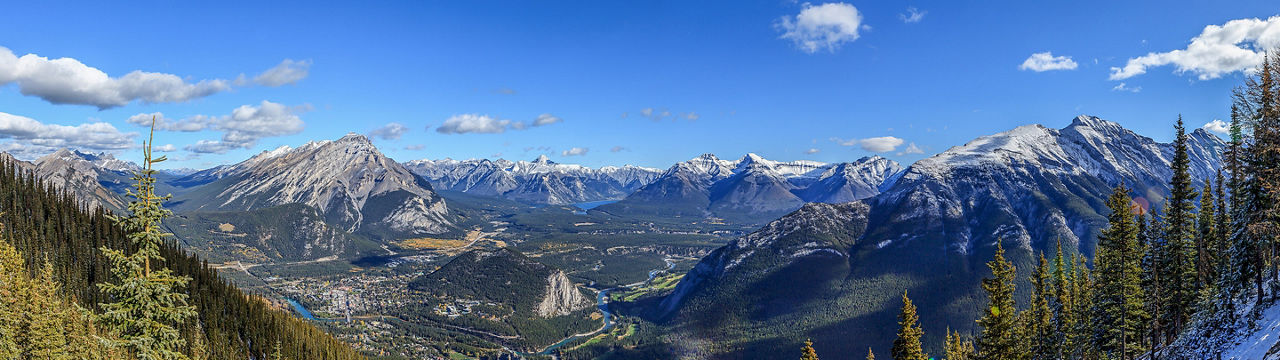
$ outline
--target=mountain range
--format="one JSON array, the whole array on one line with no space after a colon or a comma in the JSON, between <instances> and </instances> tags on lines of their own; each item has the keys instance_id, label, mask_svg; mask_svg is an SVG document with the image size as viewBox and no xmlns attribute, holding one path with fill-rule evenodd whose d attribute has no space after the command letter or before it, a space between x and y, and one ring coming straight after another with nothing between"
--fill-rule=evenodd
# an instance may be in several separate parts
<instances>
[{"instance_id":1,"label":"mountain range","mask_svg":"<svg viewBox=\"0 0 1280 360\"><path fill-rule=\"evenodd\" d=\"M942 334L947 328L965 333L975 330L974 322L985 299L978 285L999 241L1018 270L1018 278L1026 280L1038 254L1054 251L1059 239L1066 252L1092 254L1099 230L1106 225L1104 198L1115 185L1130 186L1141 205L1158 208L1168 190L1173 148L1096 117L1082 115L1060 130L1032 124L978 139L915 163L878 195L857 202L837 205L810 204L714 251L689 272L673 292L650 306L650 315L670 328L667 342L682 351L710 350L722 358L760 358L759 354L779 354L806 338L813 338L822 353L861 353L865 344L891 344L897 315L902 289L906 289L920 310L926 333ZM1189 135L1192 180L1200 187L1217 173L1225 143L1200 128ZM1017 294L1024 299L1030 293L1024 283ZM925 344L940 349L940 336ZM875 348L876 353L887 353L888 348Z\"/></svg>"},{"instance_id":2,"label":"mountain range","mask_svg":"<svg viewBox=\"0 0 1280 360\"><path fill-rule=\"evenodd\" d=\"M705 154L693 159L675 164L650 184L644 186L617 203L600 206L599 211L619 215L645 216L657 214L699 218L715 217L748 223L762 223L797 209L808 202L841 203L872 197L894 182L902 169L898 163L878 156L865 157L852 162L831 164L809 161L786 162L767 160L755 154L748 154L738 160L722 160L711 154Z\"/></svg>"},{"instance_id":3,"label":"mountain range","mask_svg":"<svg viewBox=\"0 0 1280 360\"><path fill-rule=\"evenodd\" d=\"M618 167L610 166L594 169L579 165L561 164L551 161L544 155L532 161L519 161L478 159L464 160L443 159L439 160L416 160L403 163L406 167L425 178L438 189L462 192L476 195L497 196L528 203L559 205L619 199L654 180L662 172L656 169L627 165Z\"/></svg>"}]
</instances>

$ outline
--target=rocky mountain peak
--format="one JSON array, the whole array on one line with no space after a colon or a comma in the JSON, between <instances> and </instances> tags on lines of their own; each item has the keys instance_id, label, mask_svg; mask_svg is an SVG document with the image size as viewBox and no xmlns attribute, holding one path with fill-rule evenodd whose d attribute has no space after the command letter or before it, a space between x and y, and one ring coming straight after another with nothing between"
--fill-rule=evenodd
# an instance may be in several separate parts
<instances>
[{"instance_id":1,"label":"rocky mountain peak","mask_svg":"<svg viewBox=\"0 0 1280 360\"><path fill-rule=\"evenodd\" d=\"M365 135L352 132L350 132L345 135L336 141L338 143L347 143L368 144L372 144L371 140Z\"/></svg>"},{"instance_id":2,"label":"rocky mountain peak","mask_svg":"<svg viewBox=\"0 0 1280 360\"><path fill-rule=\"evenodd\" d=\"M551 161L547 155L543 154L544 155L539 155L535 160L531 161L536 164L555 164L555 162Z\"/></svg>"},{"instance_id":3,"label":"rocky mountain peak","mask_svg":"<svg viewBox=\"0 0 1280 360\"><path fill-rule=\"evenodd\" d=\"M704 161L719 161L719 159L714 154L710 153L704 153L695 158L690 160L699 161L697 160Z\"/></svg>"}]
</instances>

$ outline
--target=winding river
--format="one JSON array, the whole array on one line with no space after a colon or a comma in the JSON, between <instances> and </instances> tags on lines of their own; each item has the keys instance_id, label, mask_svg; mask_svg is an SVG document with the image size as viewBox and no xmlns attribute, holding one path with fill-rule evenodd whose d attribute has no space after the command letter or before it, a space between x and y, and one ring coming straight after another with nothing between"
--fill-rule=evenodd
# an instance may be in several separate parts
<instances>
[{"instance_id":1,"label":"winding river","mask_svg":"<svg viewBox=\"0 0 1280 360\"><path fill-rule=\"evenodd\" d=\"M608 308L608 293L617 290L646 285L654 280L657 275L675 268L675 263L673 259L669 258L662 259L668 265L664 268L649 271L647 280L635 283L607 289L601 290L597 293L597 307L603 315L602 320L602 326L598 329L591 332L572 335L533 354L527 353L517 353L521 355L548 355L555 350L575 340L591 336L608 331L614 326L613 315Z\"/></svg>"}]
</instances>

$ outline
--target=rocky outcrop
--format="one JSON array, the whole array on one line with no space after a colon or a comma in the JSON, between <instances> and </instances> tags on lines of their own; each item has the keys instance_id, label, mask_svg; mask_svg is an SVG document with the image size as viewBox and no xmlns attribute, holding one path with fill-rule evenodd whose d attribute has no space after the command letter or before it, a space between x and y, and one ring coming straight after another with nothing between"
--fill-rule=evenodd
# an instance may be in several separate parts
<instances>
[{"instance_id":1,"label":"rocky outcrop","mask_svg":"<svg viewBox=\"0 0 1280 360\"><path fill-rule=\"evenodd\" d=\"M539 316L544 317L563 316L590 306L591 302L566 275L563 271L554 271L547 279L547 284L545 296L535 309L535 313Z\"/></svg>"}]
</instances>

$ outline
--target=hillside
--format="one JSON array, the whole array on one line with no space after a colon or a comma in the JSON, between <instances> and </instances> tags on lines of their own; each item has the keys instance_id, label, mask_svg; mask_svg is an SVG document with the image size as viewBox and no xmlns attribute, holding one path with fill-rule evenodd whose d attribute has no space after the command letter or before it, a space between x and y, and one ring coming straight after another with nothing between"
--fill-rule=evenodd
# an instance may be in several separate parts
<instances>
[{"instance_id":1,"label":"hillside","mask_svg":"<svg viewBox=\"0 0 1280 360\"><path fill-rule=\"evenodd\" d=\"M132 247L123 236L123 231L108 219L108 213L100 207L86 212L72 193L54 192L41 185L14 163L6 161L0 164L0 221L14 246L22 255L29 271L35 274L45 261L51 262L55 280L63 286L67 295L77 300L81 306L96 312L100 303L108 301L95 285L110 280L107 270L110 266L101 254L99 247L122 249ZM199 321L204 327L202 342L208 345L212 359L238 359L248 355L263 359L271 349L268 345L277 340L282 343L284 353L291 358L324 359L361 359L351 348L309 324L271 307L260 298L244 293L225 281L199 257L189 255L174 244L161 248L161 253L166 260L164 264L178 275L191 276L191 282L184 290L197 310ZM184 330L183 338L190 342L196 335Z\"/></svg>"},{"instance_id":2,"label":"hillside","mask_svg":"<svg viewBox=\"0 0 1280 360\"><path fill-rule=\"evenodd\" d=\"M896 311L903 288L909 291L920 310L925 332L939 334L948 329L970 332L983 300L978 281L989 274L984 265L1001 239L1022 280L1027 278L1033 252L1048 251L1059 237L1068 251L1091 255L1108 211L1101 199L1114 185L1127 184L1145 201L1158 204L1167 189L1172 148L1095 117L1080 116L1061 130L1032 125L985 137L917 162L881 194L849 206L807 206L707 256L649 315L669 325L668 343L719 358L753 358L758 354L777 354L807 337L815 339L820 353L850 353L872 347L878 353L886 353L896 327ZM1189 142L1193 182L1200 185L1221 163L1222 141L1198 129ZM926 339L928 348L940 349L941 338ZM1021 286L1018 295L1025 299L1027 286Z\"/></svg>"},{"instance_id":3,"label":"hillside","mask_svg":"<svg viewBox=\"0 0 1280 360\"><path fill-rule=\"evenodd\" d=\"M586 316L594 311L594 298L571 282L563 271L540 263L512 249L503 248L469 251L458 256L435 271L413 280L409 285L411 289L424 292L423 303L401 316L490 331L515 337L506 341L527 351L540 349L570 335L591 330L599 326L599 322Z\"/></svg>"}]
</instances>

